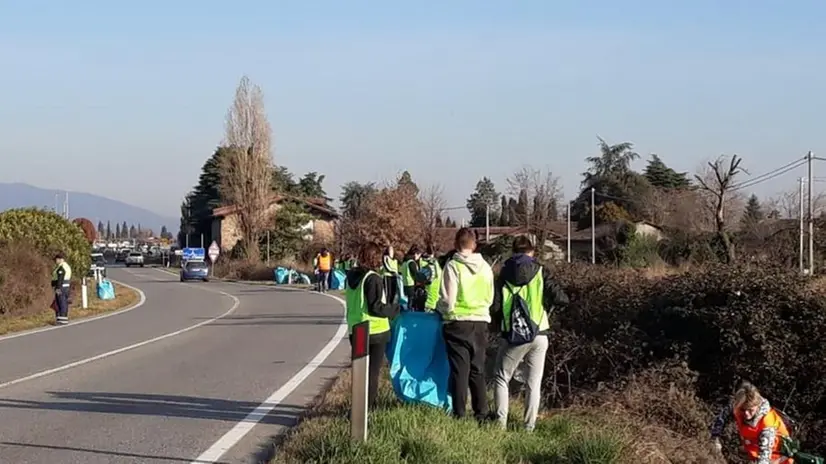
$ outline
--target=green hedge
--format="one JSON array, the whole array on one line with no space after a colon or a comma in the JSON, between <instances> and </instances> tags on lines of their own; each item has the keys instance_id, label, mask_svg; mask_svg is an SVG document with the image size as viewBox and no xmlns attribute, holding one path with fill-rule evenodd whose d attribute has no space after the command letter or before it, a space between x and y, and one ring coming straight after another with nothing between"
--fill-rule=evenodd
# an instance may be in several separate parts
<instances>
[{"instance_id":1,"label":"green hedge","mask_svg":"<svg viewBox=\"0 0 826 464\"><path fill-rule=\"evenodd\" d=\"M35 208L11 209L0 214L0 242L20 242L30 244L41 254L50 260L56 252L62 251L73 270L73 275L78 276L84 275L88 272L91 262L91 246L87 240L81 228L53 212Z\"/></svg>"}]
</instances>

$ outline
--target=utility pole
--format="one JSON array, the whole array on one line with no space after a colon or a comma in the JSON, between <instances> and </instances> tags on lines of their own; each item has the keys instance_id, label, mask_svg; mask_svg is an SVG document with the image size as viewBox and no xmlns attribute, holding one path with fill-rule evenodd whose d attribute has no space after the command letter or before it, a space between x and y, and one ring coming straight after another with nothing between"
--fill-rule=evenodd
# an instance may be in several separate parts
<instances>
[{"instance_id":1,"label":"utility pole","mask_svg":"<svg viewBox=\"0 0 826 464\"><path fill-rule=\"evenodd\" d=\"M803 274L803 215L803 177L798 177L797 181L800 185L800 195L798 196L799 204L799 209L798 214L800 217L800 252L798 258L799 263L800 261L800 273Z\"/></svg>"},{"instance_id":2,"label":"utility pole","mask_svg":"<svg viewBox=\"0 0 826 464\"><path fill-rule=\"evenodd\" d=\"M812 167L813 155L812 151L807 152L808 170L808 186L807 184L808 192L808 211L809 253L809 276L814 276L814 260L813 237L813 217L812 192L813 176Z\"/></svg>"},{"instance_id":3,"label":"utility pole","mask_svg":"<svg viewBox=\"0 0 826 464\"><path fill-rule=\"evenodd\" d=\"M490 243L490 206L489 202L487 203L486 204L486 230L485 235L486 243Z\"/></svg>"},{"instance_id":4,"label":"utility pole","mask_svg":"<svg viewBox=\"0 0 826 464\"><path fill-rule=\"evenodd\" d=\"M592 187L591 190L591 246L592 250L591 255L591 260L592 264L595 264L595 188Z\"/></svg>"},{"instance_id":5,"label":"utility pole","mask_svg":"<svg viewBox=\"0 0 826 464\"><path fill-rule=\"evenodd\" d=\"M55 193L54 198L54 213L56 214L58 210L59 202L59 194L57 193Z\"/></svg>"},{"instance_id":6,"label":"utility pole","mask_svg":"<svg viewBox=\"0 0 826 464\"><path fill-rule=\"evenodd\" d=\"M65 194L64 204L63 213L64 218L67 220L69 219L69 195L68 190Z\"/></svg>"},{"instance_id":7,"label":"utility pole","mask_svg":"<svg viewBox=\"0 0 826 464\"><path fill-rule=\"evenodd\" d=\"M567 204L566 218L567 216L567 262L571 264L571 219L570 217L571 205L569 201Z\"/></svg>"}]
</instances>

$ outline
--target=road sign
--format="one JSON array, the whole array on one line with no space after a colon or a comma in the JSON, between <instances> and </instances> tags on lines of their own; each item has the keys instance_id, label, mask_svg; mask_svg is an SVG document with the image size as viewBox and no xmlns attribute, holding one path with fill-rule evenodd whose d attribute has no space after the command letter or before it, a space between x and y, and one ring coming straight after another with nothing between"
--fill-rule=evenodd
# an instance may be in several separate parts
<instances>
[{"instance_id":1,"label":"road sign","mask_svg":"<svg viewBox=\"0 0 826 464\"><path fill-rule=\"evenodd\" d=\"M209 247L208 251L208 255L211 261L214 263L220 254L220 249L216 242L214 240Z\"/></svg>"},{"instance_id":2,"label":"road sign","mask_svg":"<svg viewBox=\"0 0 826 464\"><path fill-rule=\"evenodd\" d=\"M203 261L205 257L205 248L183 248L181 255L183 261Z\"/></svg>"}]
</instances>

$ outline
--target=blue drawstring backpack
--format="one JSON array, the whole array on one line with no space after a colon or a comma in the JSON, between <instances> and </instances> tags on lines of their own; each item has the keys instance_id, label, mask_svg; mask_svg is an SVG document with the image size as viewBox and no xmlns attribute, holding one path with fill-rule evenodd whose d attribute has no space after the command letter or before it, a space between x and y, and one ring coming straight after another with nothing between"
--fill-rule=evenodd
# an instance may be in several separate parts
<instances>
[{"instance_id":1,"label":"blue drawstring backpack","mask_svg":"<svg viewBox=\"0 0 826 464\"><path fill-rule=\"evenodd\" d=\"M390 363L390 378L397 397L403 402L428 404L449 412L452 410L452 399L448 392L449 367L445 343L442 334L442 324L441 317L438 313L404 311L393 321L390 341L386 353Z\"/></svg>"},{"instance_id":2,"label":"blue drawstring backpack","mask_svg":"<svg viewBox=\"0 0 826 464\"><path fill-rule=\"evenodd\" d=\"M287 284L287 278L290 272L286 268L282 267L277 267L274 271L274 279L277 284Z\"/></svg>"},{"instance_id":3,"label":"blue drawstring backpack","mask_svg":"<svg viewBox=\"0 0 826 464\"><path fill-rule=\"evenodd\" d=\"M99 299L104 300L110 300L115 299L115 292L114 285L108 279L102 279L97 285L97 295Z\"/></svg>"}]
</instances>

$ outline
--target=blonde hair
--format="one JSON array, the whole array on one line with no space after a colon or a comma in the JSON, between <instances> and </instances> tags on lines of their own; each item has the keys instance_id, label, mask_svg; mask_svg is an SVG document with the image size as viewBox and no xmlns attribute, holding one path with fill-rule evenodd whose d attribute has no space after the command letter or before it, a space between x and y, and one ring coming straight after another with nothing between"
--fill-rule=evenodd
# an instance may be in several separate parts
<instances>
[{"instance_id":1,"label":"blonde hair","mask_svg":"<svg viewBox=\"0 0 826 464\"><path fill-rule=\"evenodd\" d=\"M733 403L735 408L745 409L760 405L763 399L759 391L755 386L748 382L743 382L735 393Z\"/></svg>"}]
</instances>

